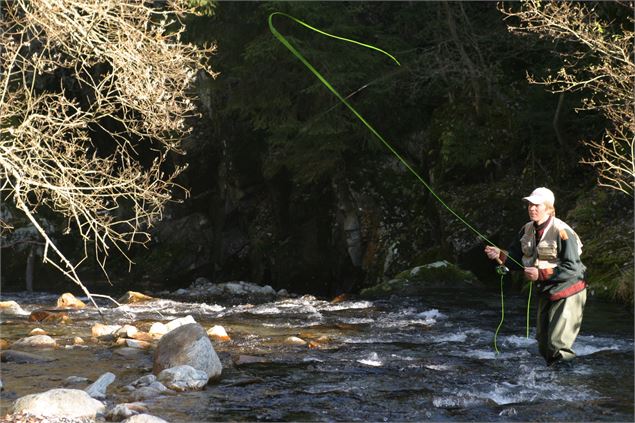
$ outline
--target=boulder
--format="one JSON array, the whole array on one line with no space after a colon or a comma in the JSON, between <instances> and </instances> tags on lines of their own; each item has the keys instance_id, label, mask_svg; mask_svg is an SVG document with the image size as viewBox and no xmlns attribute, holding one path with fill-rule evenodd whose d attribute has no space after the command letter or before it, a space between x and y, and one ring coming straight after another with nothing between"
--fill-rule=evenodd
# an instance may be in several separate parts
<instances>
[{"instance_id":1,"label":"boulder","mask_svg":"<svg viewBox=\"0 0 635 423\"><path fill-rule=\"evenodd\" d=\"M51 418L88 419L96 420L97 415L105 412L105 407L103 403L92 398L84 390L70 389L53 389L42 393L27 395L18 399L14 404L13 409L14 413L27 413L39 416Z\"/></svg>"},{"instance_id":2,"label":"boulder","mask_svg":"<svg viewBox=\"0 0 635 423\"><path fill-rule=\"evenodd\" d=\"M18 303L14 301L0 301L0 313L10 315L17 315L21 316L25 315L29 315L29 313L22 309Z\"/></svg>"},{"instance_id":3,"label":"boulder","mask_svg":"<svg viewBox=\"0 0 635 423\"><path fill-rule=\"evenodd\" d=\"M204 371L210 380L219 378L222 372L222 365L203 327L198 324L194 323L178 327L162 337L157 346L154 357L153 370L153 374L158 374L165 369L181 365L188 365L196 369Z\"/></svg>"},{"instance_id":4,"label":"boulder","mask_svg":"<svg viewBox=\"0 0 635 423\"><path fill-rule=\"evenodd\" d=\"M58 298L57 303L57 308L67 308L82 309L86 307L86 304L80 300L76 298L73 294L69 293L64 293Z\"/></svg>"},{"instance_id":5,"label":"boulder","mask_svg":"<svg viewBox=\"0 0 635 423\"><path fill-rule=\"evenodd\" d=\"M49 348L56 347L57 343L54 339L47 335L35 335L20 339L13 344L16 347L28 347Z\"/></svg>"}]
</instances>

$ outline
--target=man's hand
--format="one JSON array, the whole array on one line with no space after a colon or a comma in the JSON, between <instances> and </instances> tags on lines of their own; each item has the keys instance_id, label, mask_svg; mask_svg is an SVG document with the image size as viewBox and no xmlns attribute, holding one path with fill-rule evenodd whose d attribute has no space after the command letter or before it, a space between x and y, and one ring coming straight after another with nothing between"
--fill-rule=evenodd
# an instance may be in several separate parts
<instances>
[{"instance_id":1,"label":"man's hand","mask_svg":"<svg viewBox=\"0 0 635 423\"><path fill-rule=\"evenodd\" d=\"M525 278L531 281L535 281L538 280L539 274L539 270L535 267L525 267L524 272Z\"/></svg>"},{"instance_id":2,"label":"man's hand","mask_svg":"<svg viewBox=\"0 0 635 423\"><path fill-rule=\"evenodd\" d=\"M495 260L500 257L500 249L496 247L492 246L486 246L484 251L488 258L492 260Z\"/></svg>"}]
</instances>

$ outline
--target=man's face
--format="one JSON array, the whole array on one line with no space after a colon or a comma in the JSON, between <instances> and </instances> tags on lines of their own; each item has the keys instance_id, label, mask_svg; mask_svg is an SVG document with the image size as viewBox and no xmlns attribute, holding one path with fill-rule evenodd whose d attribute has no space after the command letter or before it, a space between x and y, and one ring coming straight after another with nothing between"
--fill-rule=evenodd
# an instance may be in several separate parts
<instances>
[{"instance_id":1,"label":"man's face","mask_svg":"<svg viewBox=\"0 0 635 423\"><path fill-rule=\"evenodd\" d=\"M544 203L540 204L535 204L528 202L528 206L527 204L529 218L534 222L538 224L544 223L548 218L549 216L547 212L547 209Z\"/></svg>"}]
</instances>

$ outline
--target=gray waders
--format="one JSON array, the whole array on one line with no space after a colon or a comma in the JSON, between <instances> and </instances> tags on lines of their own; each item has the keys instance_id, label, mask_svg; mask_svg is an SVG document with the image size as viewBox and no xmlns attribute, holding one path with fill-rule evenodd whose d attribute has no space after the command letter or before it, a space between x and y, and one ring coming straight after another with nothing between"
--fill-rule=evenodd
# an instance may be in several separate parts
<instances>
[{"instance_id":1,"label":"gray waders","mask_svg":"<svg viewBox=\"0 0 635 423\"><path fill-rule=\"evenodd\" d=\"M572 348L574 342L579 332L582 320L584 307L587 295L587 290L585 290L566 298L555 301L551 301L543 296L539 296L536 332L536 338L538 342L540 354L544 357L548 365L550 365L559 360L567 361L574 358L575 354Z\"/></svg>"}]
</instances>

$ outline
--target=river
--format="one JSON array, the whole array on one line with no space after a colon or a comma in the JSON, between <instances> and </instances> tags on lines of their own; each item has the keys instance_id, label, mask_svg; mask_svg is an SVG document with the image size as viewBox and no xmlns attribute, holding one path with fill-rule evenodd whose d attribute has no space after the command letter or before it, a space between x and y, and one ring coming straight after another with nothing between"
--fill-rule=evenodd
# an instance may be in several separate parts
<instances>
[{"instance_id":1,"label":"river","mask_svg":"<svg viewBox=\"0 0 635 423\"><path fill-rule=\"evenodd\" d=\"M425 297L399 298L377 301L351 300L333 304L307 295L258 305L223 305L159 300L141 305L105 309L108 323L128 323L144 328L154 321L165 321L189 315L206 328L222 324L231 337L231 342L213 342L224 367L222 379L200 391L160 397L146 402L152 414L173 422L241 421L627 421L634 420L634 374L633 314L626 309L589 297L582 329L574 347L578 356L572 365L549 368L539 356L532 329L529 339L525 337L525 298L515 294L505 295L505 321L496 340L500 353L494 351L493 338L500 319L500 300L496 292L452 289L431 289ZM20 396L63 386L64 380L72 375L94 379L109 371L118 377L108 389L109 405L127 401L123 386L150 372L153 352L139 351L132 355L121 355L111 345L87 342L86 347L41 350L36 353L58 359L49 363L35 364L2 363L1 378L5 388L0 399L0 415L5 415L12 402ZM92 325L101 320L95 311L89 309L73 313L69 325L32 324L24 318L2 317L0 337L13 342L39 326L59 341L77 336L89 339ZM54 304L58 294L2 293L2 300L15 300L27 311ZM262 363L235 365L233 359L241 355L261 357ZM312 342L310 347L291 345L284 341L293 335Z\"/></svg>"}]
</instances>

